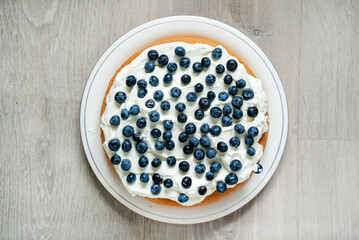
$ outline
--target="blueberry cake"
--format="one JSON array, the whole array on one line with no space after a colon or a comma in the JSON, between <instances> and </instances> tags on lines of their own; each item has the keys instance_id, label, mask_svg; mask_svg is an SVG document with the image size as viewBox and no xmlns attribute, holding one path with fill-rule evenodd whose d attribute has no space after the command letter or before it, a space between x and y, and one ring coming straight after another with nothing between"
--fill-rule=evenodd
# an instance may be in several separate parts
<instances>
[{"instance_id":1,"label":"blueberry cake","mask_svg":"<svg viewBox=\"0 0 359 240\"><path fill-rule=\"evenodd\" d=\"M259 163L263 153L268 126L268 107L267 96L262 87L260 80L249 74L244 65L234 56L229 54L225 48L201 43L189 43L182 41L158 44L144 50L132 58L116 73L105 97L101 118L101 123L103 146L107 155L125 187L131 195L146 197L158 203L174 203L184 206L190 206L204 202L213 195L225 195L246 181L253 172L258 173L263 169Z\"/></svg>"}]
</instances>

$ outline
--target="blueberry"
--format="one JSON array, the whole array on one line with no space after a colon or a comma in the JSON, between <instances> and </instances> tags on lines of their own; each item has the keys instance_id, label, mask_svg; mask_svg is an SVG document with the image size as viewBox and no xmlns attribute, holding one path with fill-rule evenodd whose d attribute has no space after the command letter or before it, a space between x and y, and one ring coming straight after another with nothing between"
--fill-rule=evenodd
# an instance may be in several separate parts
<instances>
[{"instance_id":1,"label":"blueberry","mask_svg":"<svg viewBox=\"0 0 359 240\"><path fill-rule=\"evenodd\" d=\"M205 134L207 134L209 132L210 128L208 124L206 123L204 124L202 124L200 128L201 132Z\"/></svg>"},{"instance_id":2,"label":"blueberry","mask_svg":"<svg viewBox=\"0 0 359 240\"><path fill-rule=\"evenodd\" d=\"M178 202L183 203L187 202L189 198L186 194L180 194L178 198Z\"/></svg>"},{"instance_id":3,"label":"blueberry","mask_svg":"<svg viewBox=\"0 0 359 240\"><path fill-rule=\"evenodd\" d=\"M151 86L155 86L154 87L159 85L159 79L155 76L151 76L149 79L149 83Z\"/></svg>"},{"instance_id":4,"label":"blueberry","mask_svg":"<svg viewBox=\"0 0 359 240\"><path fill-rule=\"evenodd\" d=\"M131 183L135 182L136 178L136 175L133 173L129 173L126 178L126 181L131 184Z\"/></svg>"},{"instance_id":5,"label":"blueberry","mask_svg":"<svg viewBox=\"0 0 359 240\"><path fill-rule=\"evenodd\" d=\"M205 195L207 191L207 187L205 186L200 186L199 188L198 186L198 191L199 195Z\"/></svg>"},{"instance_id":6,"label":"blueberry","mask_svg":"<svg viewBox=\"0 0 359 240\"><path fill-rule=\"evenodd\" d=\"M170 91L170 93L171 97L175 98L179 98L181 94L181 90L177 87L173 87Z\"/></svg>"},{"instance_id":7,"label":"blueberry","mask_svg":"<svg viewBox=\"0 0 359 240\"><path fill-rule=\"evenodd\" d=\"M118 165L121 161L121 157L119 155L115 154L111 157L111 161L113 165Z\"/></svg>"},{"instance_id":8,"label":"blueberry","mask_svg":"<svg viewBox=\"0 0 359 240\"><path fill-rule=\"evenodd\" d=\"M121 164L120 166L123 171L129 171L131 167L132 164L130 160L128 159L124 159L121 163Z\"/></svg>"},{"instance_id":9,"label":"blueberry","mask_svg":"<svg viewBox=\"0 0 359 240\"><path fill-rule=\"evenodd\" d=\"M246 152L249 156L254 156L256 152L255 148L251 147L249 147Z\"/></svg>"},{"instance_id":10,"label":"blueberry","mask_svg":"<svg viewBox=\"0 0 359 240\"><path fill-rule=\"evenodd\" d=\"M181 82L184 84L189 84L191 81L191 76L187 74L185 74L181 76Z\"/></svg>"},{"instance_id":11,"label":"blueberry","mask_svg":"<svg viewBox=\"0 0 359 240\"><path fill-rule=\"evenodd\" d=\"M227 116L225 116L222 118L222 122L223 126L228 126L232 125L233 121L231 117Z\"/></svg>"},{"instance_id":12,"label":"blueberry","mask_svg":"<svg viewBox=\"0 0 359 240\"><path fill-rule=\"evenodd\" d=\"M187 141L189 137L187 133L183 132L181 134L180 132L179 138L178 136L179 141L183 143Z\"/></svg>"},{"instance_id":13,"label":"blueberry","mask_svg":"<svg viewBox=\"0 0 359 240\"><path fill-rule=\"evenodd\" d=\"M165 188L171 188L173 185L173 181L171 179L167 179L163 181L165 182L163 184Z\"/></svg>"},{"instance_id":14,"label":"blueberry","mask_svg":"<svg viewBox=\"0 0 359 240\"><path fill-rule=\"evenodd\" d=\"M253 126L249 128L247 132L249 134L247 135L253 138L256 137L259 133L259 131L257 127Z\"/></svg>"},{"instance_id":15,"label":"blueberry","mask_svg":"<svg viewBox=\"0 0 359 240\"><path fill-rule=\"evenodd\" d=\"M171 156L167 157L167 164L170 166L174 166L176 163L176 158L174 156Z\"/></svg>"},{"instance_id":16,"label":"blueberry","mask_svg":"<svg viewBox=\"0 0 359 240\"><path fill-rule=\"evenodd\" d=\"M143 79L142 79L137 82L137 86L142 89L145 89L147 86L147 82Z\"/></svg>"},{"instance_id":17,"label":"blueberry","mask_svg":"<svg viewBox=\"0 0 359 240\"><path fill-rule=\"evenodd\" d=\"M173 62L169 63L167 66L167 70L170 72L175 72L178 68L177 64Z\"/></svg>"},{"instance_id":18,"label":"blueberry","mask_svg":"<svg viewBox=\"0 0 359 240\"><path fill-rule=\"evenodd\" d=\"M120 117L117 115L115 115L111 117L109 121L109 123L113 126L118 126L120 123Z\"/></svg>"},{"instance_id":19,"label":"blueberry","mask_svg":"<svg viewBox=\"0 0 359 240\"><path fill-rule=\"evenodd\" d=\"M163 82L166 84L170 84L173 80L173 75L170 73L166 73L168 74L165 74L163 78Z\"/></svg>"},{"instance_id":20,"label":"blueberry","mask_svg":"<svg viewBox=\"0 0 359 240\"><path fill-rule=\"evenodd\" d=\"M190 168L190 166L188 162L187 161L183 161L179 163L179 169L183 172L187 172Z\"/></svg>"},{"instance_id":21,"label":"blueberry","mask_svg":"<svg viewBox=\"0 0 359 240\"><path fill-rule=\"evenodd\" d=\"M136 105L132 105L130 108L129 113L132 115L137 115L138 114L140 110L139 106L135 104Z\"/></svg>"},{"instance_id":22,"label":"blueberry","mask_svg":"<svg viewBox=\"0 0 359 240\"><path fill-rule=\"evenodd\" d=\"M195 102L197 99L197 94L194 92L189 92L186 97L187 99L187 101L191 102Z\"/></svg>"},{"instance_id":23,"label":"blueberry","mask_svg":"<svg viewBox=\"0 0 359 240\"><path fill-rule=\"evenodd\" d=\"M205 176L208 181L209 181L213 180L215 176L213 172L207 172Z\"/></svg>"},{"instance_id":24,"label":"blueberry","mask_svg":"<svg viewBox=\"0 0 359 240\"><path fill-rule=\"evenodd\" d=\"M155 184L159 184L162 183L163 179L162 175L158 173L154 173L156 174L153 174L152 179Z\"/></svg>"},{"instance_id":25,"label":"blueberry","mask_svg":"<svg viewBox=\"0 0 359 240\"><path fill-rule=\"evenodd\" d=\"M208 91L207 94L207 98L211 101L213 101L216 97L216 96L215 92L211 91Z\"/></svg>"},{"instance_id":26,"label":"blueberry","mask_svg":"<svg viewBox=\"0 0 359 240\"><path fill-rule=\"evenodd\" d=\"M210 107L211 103L209 99L204 97L200 99L199 102L199 107L202 109L208 109Z\"/></svg>"},{"instance_id":27,"label":"blueberry","mask_svg":"<svg viewBox=\"0 0 359 240\"><path fill-rule=\"evenodd\" d=\"M230 85L232 83L233 79L231 75L226 75L224 78L224 82L226 85Z\"/></svg>"},{"instance_id":28,"label":"blueberry","mask_svg":"<svg viewBox=\"0 0 359 240\"><path fill-rule=\"evenodd\" d=\"M237 137L232 137L229 141L229 143L231 147L236 148L240 145L240 139Z\"/></svg>"},{"instance_id":29,"label":"blueberry","mask_svg":"<svg viewBox=\"0 0 359 240\"><path fill-rule=\"evenodd\" d=\"M168 111L170 108L170 103L167 101L163 101L163 103L162 101L160 106L163 111Z\"/></svg>"},{"instance_id":30,"label":"blueberry","mask_svg":"<svg viewBox=\"0 0 359 240\"><path fill-rule=\"evenodd\" d=\"M202 66L206 68L208 68L210 66L211 62L211 61L208 57L204 57L203 59L202 57L201 64Z\"/></svg>"},{"instance_id":31,"label":"blueberry","mask_svg":"<svg viewBox=\"0 0 359 240\"><path fill-rule=\"evenodd\" d=\"M216 188L219 193L223 193L226 192L227 188L226 182L225 184L223 181L221 181L217 183Z\"/></svg>"},{"instance_id":32,"label":"blueberry","mask_svg":"<svg viewBox=\"0 0 359 240\"><path fill-rule=\"evenodd\" d=\"M139 166L143 168L147 166L149 161L147 157L145 156L141 156L138 161Z\"/></svg>"},{"instance_id":33,"label":"blueberry","mask_svg":"<svg viewBox=\"0 0 359 240\"><path fill-rule=\"evenodd\" d=\"M246 136L248 137L245 137L244 141L247 146L251 147L254 143L254 139L252 137Z\"/></svg>"},{"instance_id":34,"label":"blueberry","mask_svg":"<svg viewBox=\"0 0 359 240\"><path fill-rule=\"evenodd\" d=\"M190 135L194 134L195 133L197 128L196 129L196 125L192 123L187 123L189 124L186 124L185 128L185 132Z\"/></svg>"},{"instance_id":35,"label":"blueberry","mask_svg":"<svg viewBox=\"0 0 359 240\"><path fill-rule=\"evenodd\" d=\"M136 83L137 80L135 76L131 75L129 76L127 76L126 79L126 85L129 87L133 87Z\"/></svg>"},{"instance_id":36,"label":"blueberry","mask_svg":"<svg viewBox=\"0 0 359 240\"><path fill-rule=\"evenodd\" d=\"M114 97L114 98L117 103L121 104L126 101L127 97L126 93L125 93L121 91L120 91L116 93Z\"/></svg>"},{"instance_id":37,"label":"blueberry","mask_svg":"<svg viewBox=\"0 0 359 240\"><path fill-rule=\"evenodd\" d=\"M217 59L219 59L222 55L222 50L219 48L215 48L212 52L212 58Z\"/></svg>"},{"instance_id":38,"label":"blueberry","mask_svg":"<svg viewBox=\"0 0 359 240\"><path fill-rule=\"evenodd\" d=\"M218 97L220 101L226 101L229 97L228 93L222 91L222 92L219 93Z\"/></svg>"},{"instance_id":39,"label":"blueberry","mask_svg":"<svg viewBox=\"0 0 359 240\"><path fill-rule=\"evenodd\" d=\"M130 151L132 147L132 143L128 140L124 140L122 144L122 149L124 152L128 152Z\"/></svg>"},{"instance_id":40,"label":"blueberry","mask_svg":"<svg viewBox=\"0 0 359 240\"><path fill-rule=\"evenodd\" d=\"M250 107L247 109L247 113L249 117L255 118L258 114L258 109L255 107Z\"/></svg>"},{"instance_id":41,"label":"blueberry","mask_svg":"<svg viewBox=\"0 0 359 240\"><path fill-rule=\"evenodd\" d=\"M183 178L181 183L182 187L186 189L190 188L192 183L192 179L189 177L187 176Z\"/></svg>"},{"instance_id":42,"label":"blueberry","mask_svg":"<svg viewBox=\"0 0 359 240\"><path fill-rule=\"evenodd\" d=\"M205 155L203 150L201 149L196 149L194 152L194 156L196 160L202 160L204 159L204 155Z\"/></svg>"},{"instance_id":43,"label":"blueberry","mask_svg":"<svg viewBox=\"0 0 359 240\"><path fill-rule=\"evenodd\" d=\"M224 73L225 69L225 68L222 64L218 64L220 65L217 65L215 69L216 71L216 73L220 74Z\"/></svg>"},{"instance_id":44,"label":"blueberry","mask_svg":"<svg viewBox=\"0 0 359 240\"><path fill-rule=\"evenodd\" d=\"M185 57L183 58L179 61L179 63L180 67L184 68L188 68L189 67L191 62L189 58Z\"/></svg>"},{"instance_id":45,"label":"blueberry","mask_svg":"<svg viewBox=\"0 0 359 240\"><path fill-rule=\"evenodd\" d=\"M157 62L158 60L158 64L162 66L166 66L167 65L169 60L168 59L167 55L163 55L165 54L159 56Z\"/></svg>"},{"instance_id":46,"label":"blueberry","mask_svg":"<svg viewBox=\"0 0 359 240\"><path fill-rule=\"evenodd\" d=\"M242 110L240 109L235 109L233 113L232 117L237 120L241 118L242 118L243 114Z\"/></svg>"},{"instance_id":47,"label":"blueberry","mask_svg":"<svg viewBox=\"0 0 359 240\"><path fill-rule=\"evenodd\" d=\"M221 127L217 125L213 125L210 129L210 131L211 135L215 136L219 136L222 132L222 128Z\"/></svg>"},{"instance_id":48,"label":"blueberry","mask_svg":"<svg viewBox=\"0 0 359 240\"><path fill-rule=\"evenodd\" d=\"M205 148L209 148L211 146L211 142L209 138L206 136L202 136L200 139L200 145Z\"/></svg>"},{"instance_id":49,"label":"blueberry","mask_svg":"<svg viewBox=\"0 0 359 240\"><path fill-rule=\"evenodd\" d=\"M157 51L155 50L150 50L147 55L149 59L154 60L156 60L157 59L159 55Z\"/></svg>"},{"instance_id":50,"label":"blueberry","mask_svg":"<svg viewBox=\"0 0 359 240\"><path fill-rule=\"evenodd\" d=\"M239 134L243 134L245 131L245 129L243 125L239 123L238 123L234 126L234 130Z\"/></svg>"},{"instance_id":51,"label":"blueberry","mask_svg":"<svg viewBox=\"0 0 359 240\"><path fill-rule=\"evenodd\" d=\"M181 123L185 123L187 120L187 115L183 113L180 113L177 118L177 120Z\"/></svg>"},{"instance_id":52,"label":"blueberry","mask_svg":"<svg viewBox=\"0 0 359 240\"><path fill-rule=\"evenodd\" d=\"M194 72L197 72L198 73L202 71L203 69L203 65L202 67L201 63L197 62L195 62L192 67Z\"/></svg>"},{"instance_id":53,"label":"blueberry","mask_svg":"<svg viewBox=\"0 0 359 240\"><path fill-rule=\"evenodd\" d=\"M162 141L157 141L155 144L155 148L159 151L160 151L164 150L165 146L164 142Z\"/></svg>"},{"instance_id":54,"label":"blueberry","mask_svg":"<svg viewBox=\"0 0 359 240\"><path fill-rule=\"evenodd\" d=\"M196 165L195 168L195 172L199 174L203 174L205 172L206 168L204 164L202 163L200 163Z\"/></svg>"},{"instance_id":55,"label":"blueberry","mask_svg":"<svg viewBox=\"0 0 359 240\"><path fill-rule=\"evenodd\" d=\"M175 53L176 55L181 57L185 56L186 52L186 51L183 47L179 46L175 48Z\"/></svg>"},{"instance_id":56,"label":"blueberry","mask_svg":"<svg viewBox=\"0 0 359 240\"><path fill-rule=\"evenodd\" d=\"M161 135L161 131L157 128L153 128L155 129L152 129L150 133L153 138L159 138Z\"/></svg>"},{"instance_id":57,"label":"blueberry","mask_svg":"<svg viewBox=\"0 0 359 240\"><path fill-rule=\"evenodd\" d=\"M243 100L240 96L236 96L232 99L231 104L232 104L234 108L239 109L243 104Z\"/></svg>"},{"instance_id":58,"label":"blueberry","mask_svg":"<svg viewBox=\"0 0 359 240\"><path fill-rule=\"evenodd\" d=\"M122 133L125 137L131 137L133 135L134 131L133 127L129 125L127 125L123 128Z\"/></svg>"},{"instance_id":59,"label":"blueberry","mask_svg":"<svg viewBox=\"0 0 359 240\"><path fill-rule=\"evenodd\" d=\"M162 101L162 100L164 96L163 92L160 90L156 90L153 95L153 98L157 101Z\"/></svg>"},{"instance_id":60,"label":"blueberry","mask_svg":"<svg viewBox=\"0 0 359 240\"><path fill-rule=\"evenodd\" d=\"M227 61L226 65L227 69L231 71L235 71L238 66L237 62L233 59L231 59Z\"/></svg>"},{"instance_id":61,"label":"blueberry","mask_svg":"<svg viewBox=\"0 0 359 240\"><path fill-rule=\"evenodd\" d=\"M206 153L206 156L210 159L212 159L216 157L216 150L214 149L208 149Z\"/></svg>"},{"instance_id":62,"label":"blueberry","mask_svg":"<svg viewBox=\"0 0 359 240\"><path fill-rule=\"evenodd\" d=\"M229 116L232 112L232 107L230 105L226 104L223 108L223 115L225 116Z\"/></svg>"},{"instance_id":63,"label":"blueberry","mask_svg":"<svg viewBox=\"0 0 359 240\"><path fill-rule=\"evenodd\" d=\"M235 96L238 92L238 88L234 86L231 86L228 90L229 95Z\"/></svg>"},{"instance_id":64,"label":"blueberry","mask_svg":"<svg viewBox=\"0 0 359 240\"><path fill-rule=\"evenodd\" d=\"M228 146L225 142L221 141L217 143L217 148L219 152L224 152L228 151Z\"/></svg>"},{"instance_id":65,"label":"blueberry","mask_svg":"<svg viewBox=\"0 0 359 240\"><path fill-rule=\"evenodd\" d=\"M141 118L137 119L137 120L136 124L138 128L142 128L141 129L146 127L147 123L145 118Z\"/></svg>"},{"instance_id":66,"label":"blueberry","mask_svg":"<svg viewBox=\"0 0 359 240\"><path fill-rule=\"evenodd\" d=\"M238 80L236 82L236 87L241 89L245 87L246 85L246 81L242 79Z\"/></svg>"},{"instance_id":67,"label":"blueberry","mask_svg":"<svg viewBox=\"0 0 359 240\"><path fill-rule=\"evenodd\" d=\"M221 117L222 113L222 110L218 107L214 107L210 110L210 114L213 118L217 118Z\"/></svg>"},{"instance_id":68,"label":"blueberry","mask_svg":"<svg viewBox=\"0 0 359 240\"><path fill-rule=\"evenodd\" d=\"M143 183L148 183L149 181L149 175L146 173L141 173L140 177L140 181Z\"/></svg>"},{"instance_id":69,"label":"blueberry","mask_svg":"<svg viewBox=\"0 0 359 240\"><path fill-rule=\"evenodd\" d=\"M152 61L148 61L145 65L145 69L147 73L153 72L155 68L155 63Z\"/></svg>"},{"instance_id":70,"label":"blueberry","mask_svg":"<svg viewBox=\"0 0 359 240\"><path fill-rule=\"evenodd\" d=\"M151 186L151 190L152 194L155 194L156 195L160 193L161 191L161 186L157 184L155 184Z\"/></svg>"},{"instance_id":71,"label":"blueberry","mask_svg":"<svg viewBox=\"0 0 359 240\"><path fill-rule=\"evenodd\" d=\"M240 161L236 159L235 159L230 162L230 166L229 166L232 171L238 171L242 168L242 164L241 161Z\"/></svg>"},{"instance_id":72,"label":"blueberry","mask_svg":"<svg viewBox=\"0 0 359 240\"><path fill-rule=\"evenodd\" d=\"M203 110L202 109L198 109L194 112L196 113L194 114L196 119L200 120L203 119L203 118L205 115Z\"/></svg>"},{"instance_id":73,"label":"blueberry","mask_svg":"<svg viewBox=\"0 0 359 240\"><path fill-rule=\"evenodd\" d=\"M181 103L177 103L175 106L175 108L178 112L182 112L185 111L186 107L186 105L185 104L180 102Z\"/></svg>"},{"instance_id":74,"label":"blueberry","mask_svg":"<svg viewBox=\"0 0 359 240\"><path fill-rule=\"evenodd\" d=\"M162 161L161 160L157 158L153 158L153 160L151 162L152 167L156 168L160 166L162 163Z\"/></svg>"},{"instance_id":75,"label":"blueberry","mask_svg":"<svg viewBox=\"0 0 359 240\"><path fill-rule=\"evenodd\" d=\"M183 152L187 155L189 155L193 153L193 148L189 145L185 145L183 148Z\"/></svg>"},{"instance_id":76,"label":"blueberry","mask_svg":"<svg viewBox=\"0 0 359 240\"><path fill-rule=\"evenodd\" d=\"M203 84L199 83L197 83L194 87L196 93L201 93L204 89L204 88Z\"/></svg>"},{"instance_id":77,"label":"blueberry","mask_svg":"<svg viewBox=\"0 0 359 240\"><path fill-rule=\"evenodd\" d=\"M137 94L138 98L143 98L147 95L148 91L145 89L142 88L138 90Z\"/></svg>"},{"instance_id":78,"label":"blueberry","mask_svg":"<svg viewBox=\"0 0 359 240\"><path fill-rule=\"evenodd\" d=\"M229 173L225 178L225 183L229 185L236 185L234 184L238 183L238 179L237 175L233 173Z\"/></svg>"},{"instance_id":79,"label":"blueberry","mask_svg":"<svg viewBox=\"0 0 359 240\"><path fill-rule=\"evenodd\" d=\"M149 117L150 121L155 122L157 122L159 120L160 116L160 114L156 111L152 111L149 113Z\"/></svg>"},{"instance_id":80,"label":"blueberry","mask_svg":"<svg viewBox=\"0 0 359 240\"><path fill-rule=\"evenodd\" d=\"M145 153L148 149L148 146L146 142L142 141L136 144L136 151L141 154Z\"/></svg>"},{"instance_id":81,"label":"blueberry","mask_svg":"<svg viewBox=\"0 0 359 240\"><path fill-rule=\"evenodd\" d=\"M243 99L246 100L252 99L254 97L254 93L252 89L248 88L247 88L243 90L242 93Z\"/></svg>"},{"instance_id":82,"label":"blueberry","mask_svg":"<svg viewBox=\"0 0 359 240\"><path fill-rule=\"evenodd\" d=\"M263 170L263 166L262 165L257 163L256 165L257 169L254 171L252 171L256 174L258 174L262 172Z\"/></svg>"},{"instance_id":83,"label":"blueberry","mask_svg":"<svg viewBox=\"0 0 359 240\"><path fill-rule=\"evenodd\" d=\"M163 139L164 141L168 141L171 140L172 136L172 134L170 130L166 130L163 134Z\"/></svg>"},{"instance_id":84,"label":"blueberry","mask_svg":"<svg viewBox=\"0 0 359 240\"><path fill-rule=\"evenodd\" d=\"M142 141L143 138L141 134L139 133L135 133L132 135L132 139L136 142L137 142L137 143Z\"/></svg>"},{"instance_id":85,"label":"blueberry","mask_svg":"<svg viewBox=\"0 0 359 240\"><path fill-rule=\"evenodd\" d=\"M215 173L219 172L222 166L221 165L219 162L216 162L210 165L210 171L214 173Z\"/></svg>"},{"instance_id":86,"label":"blueberry","mask_svg":"<svg viewBox=\"0 0 359 240\"><path fill-rule=\"evenodd\" d=\"M126 109L122 109L121 112L121 116L123 120L127 120L128 119L130 115L128 110Z\"/></svg>"},{"instance_id":87,"label":"blueberry","mask_svg":"<svg viewBox=\"0 0 359 240\"><path fill-rule=\"evenodd\" d=\"M194 148L198 147L199 143L199 142L198 138L194 137L191 137L189 140L189 145Z\"/></svg>"},{"instance_id":88,"label":"blueberry","mask_svg":"<svg viewBox=\"0 0 359 240\"><path fill-rule=\"evenodd\" d=\"M165 120L163 123L164 128L167 130L171 130L173 128L173 124L172 120Z\"/></svg>"},{"instance_id":89,"label":"blueberry","mask_svg":"<svg viewBox=\"0 0 359 240\"><path fill-rule=\"evenodd\" d=\"M170 140L171 141L167 141L165 144L166 149L169 150L173 150L175 146L175 145L174 141Z\"/></svg>"},{"instance_id":90,"label":"blueberry","mask_svg":"<svg viewBox=\"0 0 359 240\"><path fill-rule=\"evenodd\" d=\"M150 99L148 99L145 103L145 105L146 107L151 109L154 108L155 104L154 100Z\"/></svg>"},{"instance_id":91,"label":"blueberry","mask_svg":"<svg viewBox=\"0 0 359 240\"><path fill-rule=\"evenodd\" d=\"M206 76L205 81L207 85L213 85L215 83L216 79L216 77L212 74L210 74Z\"/></svg>"}]
</instances>

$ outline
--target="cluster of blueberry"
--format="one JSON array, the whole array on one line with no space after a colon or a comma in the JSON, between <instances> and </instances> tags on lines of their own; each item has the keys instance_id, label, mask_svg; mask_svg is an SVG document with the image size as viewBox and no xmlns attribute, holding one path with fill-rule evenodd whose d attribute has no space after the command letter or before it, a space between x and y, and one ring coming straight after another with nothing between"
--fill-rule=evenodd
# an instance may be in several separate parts
<instances>
[{"instance_id":1,"label":"cluster of blueberry","mask_svg":"<svg viewBox=\"0 0 359 240\"><path fill-rule=\"evenodd\" d=\"M248 100L254 97L253 89L245 88L247 82L241 78L235 82L235 86L230 86L227 92L223 91L218 94L218 101L226 101L232 96L231 104L226 104L223 108L215 107L211 108L211 104L216 97L216 92L208 91L206 96L199 99L198 104L199 108L194 113L195 119L202 120L208 110L212 118L220 118L224 128L233 125L233 119L238 120L244 115L241 109L244 100ZM184 143L183 152L187 155L193 154L195 159L199 161L203 160L206 155L209 160L216 157L217 151L223 153L228 151L228 144L223 141L218 142L217 146L211 147L211 139L205 134L209 133L213 136L219 136L222 132L221 126L217 125L210 126L206 123L201 125L200 130L204 135L199 139L192 135L198 130L194 123L186 123L184 130L178 137L179 142ZM149 61L144 66L146 72L152 73L156 67L155 60L162 67L167 66L168 73L164 75L163 82L168 86L173 80L172 73L176 71L178 67L175 62L169 62L167 55L159 55L156 50L152 50L148 52ZM163 124L165 130L162 135L161 129L155 128L151 130L151 136L155 139L162 137L163 141L159 140L155 142L155 147L158 151L174 149L175 145L172 134L173 122L166 119ZM144 154L149 148L140 133L135 133L132 126L128 125L123 128L122 134L127 138L132 138L136 144L136 151L140 154ZM153 99L146 100L145 106L150 109L155 107L156 102L160 102L160 108L164 111L168 111L172 105L167 101L163 101L164 93L160 90L156 90L153 95ZM174 185L171 179L164 179L160 173L153 173L152 178L154 183L151 187L151 192L158 195L161 191L161 183L166 188L170 188ZM126 84L129 88L138 85L137 97L144 98L147 94L147 82L143 79L137 81L135 76L131 75L126 78ZM111 125L116 126L120 124L121 118L127 120L131 115L135 116L139 114L140 109L138 105L134 105L128 110L124 108L119 116L115 115L109 121ZM258 127L250 127L244 140L247 147L247 153L250 157L255 155L255 148L251 147L254 143L254 138L259 134ZM219 193L224 193L229 185L234 185L239 181L236 173L229 173L223 181L218 182L216 187ZM123 159L115 153L110 160L115 165L121 164L120 166L123 171L129 171L132 165L130 159ZM188 68L192 62L185 56L186 52L182 46L175 49L175 54L180 57L179 65L183 68ZM204 88L203 83L197 83L194 87L194 91L187 94L186 98L188 102L197 102L197 94L203 92ZM178 122L183 123L187 122L187 116L184 112L186 108L186 103L179 102L174 107L179 113L177 117ZM212 181L222 166L218 161L210 165L210 170L204 175L208 181ZM210 66L211 60L207 57L203 57L201 62L197 62L192 65L193 71L197 73ZM121 142L117 139L111 139L108 144L109 149L115 152L121 148ZM126 102L127 96L125 92L119 91L114 96L115 101L120 104ZM230 162L230 169L235 172L242 168L242 163L235 159ZM170 91L171 98L178 99L181 95L181 88L173 87ZM189 171L190 165L187 161L181 161L178 165L180 171L185 173ZM152 122L158 122L161 114L157 111L151 111L148 119ZM183 188L187 189L191 187L192 179L186 175L181 182ZM241 143L239 138L235 136L229 139L229 145L234 148L238 147ZM129 152L132 147L131 141L127 139L122 142L122 147L123 152ZM202 163L198 163L194 169L197 174L205 174L206 166ZM142 130L147 126L146 118L138 118L135 125ZM208 86L215 84L216 78L212 73L205 77L205 82ZM234 71L238 65L236 61L232 59L227 62L226 66L229 71ZM249 107L246 114L254 119L258 113L257 107ZM139 158L138 165L143 168L147 166L149 162L148 158L143 155ZM212 54L212 59L219 59L222 55L221 48L215 48ZM148 83L154 87L159 86L159 79L155 76L151 76ZM243 134L245 130L243 125L238 123L233 126L236 133ZM185 73L180 79L183 84L191 83L191 76ZM163 163L160 159L154 158L151 162L152 167L157 168ZM126 178L128 184L136 181L135 173L129 173ZM140 182L149 183L149 175L143 172L140 176ZM167 158L168 166L174 166L177 160L173 155ZM233 81L232 75L226 75L223 82L227 85L231 85ZM177 200L182 203L188 201L188 195L180 194ZM215 67L217 74L224 73L225 67L220 64ZM197 191L201 195L206 194L207 190L206 186L200 186ZM243 96L236 96L241 88ZM196 148L200 146L204 149Z\"/></svg>"}]
</instances>

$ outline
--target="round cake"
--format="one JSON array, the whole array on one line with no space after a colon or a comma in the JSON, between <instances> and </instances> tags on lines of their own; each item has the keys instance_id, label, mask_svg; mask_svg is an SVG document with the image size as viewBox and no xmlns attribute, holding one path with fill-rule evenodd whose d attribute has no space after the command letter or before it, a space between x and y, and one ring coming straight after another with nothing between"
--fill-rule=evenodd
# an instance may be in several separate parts
<instances>
[{"instance_id":1,"label":"round cake","mask_svg":"<svg viewBox=\"0 0 359 240\"><path fill-rule=\"evenodd\" d=\"M110 83L103 104L101 115L102 140L105 152L128 192L132 195L145 197L157 203L178 206L193 206L215 201L235 190L249 178L253 172L258 173L263 169L258 163L262 157L267 138L268 126L268 105L267 96L262 87L261 80L257 79L245 64L227 51L224 47L202 39L185 38L181 39L177 38L156 44L135 54L122 65Z\"/></svg>"}]
</instances>

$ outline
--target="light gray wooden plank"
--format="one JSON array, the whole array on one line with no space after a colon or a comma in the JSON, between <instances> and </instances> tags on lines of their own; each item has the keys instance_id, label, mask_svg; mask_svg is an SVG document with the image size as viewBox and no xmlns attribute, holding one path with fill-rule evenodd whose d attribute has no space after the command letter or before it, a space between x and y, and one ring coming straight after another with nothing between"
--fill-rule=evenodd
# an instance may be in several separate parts
<instances>
[{"instance_id":1,"label":"light gray wooden plank","mask_svg":"<svg viewBox=\"0 0 359 240\"><path fill-rule=\"evenodd\" d=\"M298 164L298 231L299 239L359 239L359 206L357 202L359 194L359 183L358 178L359 164L358 160L359 148L359 141L329 140L299 140L298 150L300 164Z\"/></svg>"},{"instance_id":2,"label":"light gray wooden plank","mask_svg":"<svg viewBox=\"0 0 359 240\"><path fill-rule=\"evenodd\" d=\"M358 24L359 20L359 2L347 0L342 1L330 0L310 1L312 0L303 0L302 21L301 28L300 77L299 94L300 98L299 111L299 137L306 139L329 139L358 140L359 130L359 109L356 105L359 101L359 84L357 80L359 73L359 62L358 58L359 52L359 28Z\"/></svg>"}]
</instances>

